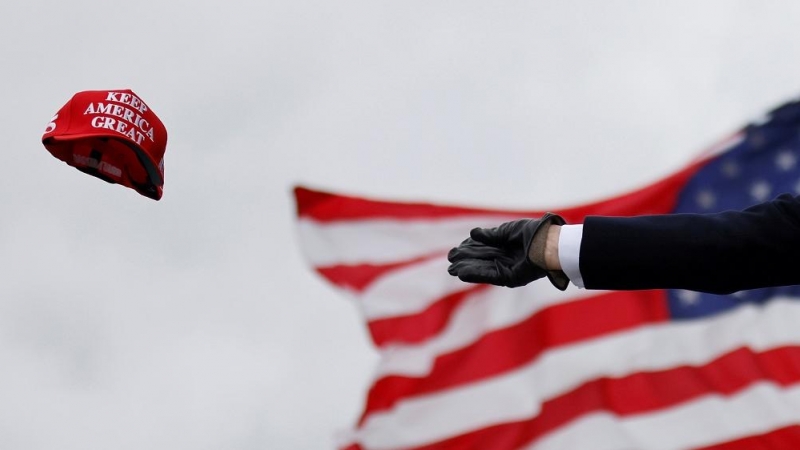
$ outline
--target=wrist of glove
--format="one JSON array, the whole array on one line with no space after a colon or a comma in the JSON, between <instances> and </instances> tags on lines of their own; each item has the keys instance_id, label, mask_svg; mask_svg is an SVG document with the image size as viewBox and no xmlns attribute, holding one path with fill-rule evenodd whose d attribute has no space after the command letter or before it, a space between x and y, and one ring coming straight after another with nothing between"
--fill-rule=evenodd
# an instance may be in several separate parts
<instances>
[{"instance_id":1,"label":"wrist of glove","mask_svg":"<svg viewBox=\"0 0 800 450\"><path fill-rule=\"evenodd\" d=\"M570 280L562 270L547 270L545 252L549 229L551 225L564 225L565 221L560 216L552 214L547 220L542 220L532 239L527 252L529 260L537 267L546 270L548 280L557 288L563 291L567 288Z\"/></svg>"},{"instance_id":2,"label":"wrist of glove","mask_svg":"<svg viewBox=\"0 0 800 450\"><path fill-rule=\"evenodd\" d=\"M565 225L563 218L555 214L547 213L539 219L522 219L505 223L495 228L475 228L470 233L470 237L449 252L448 259L451 264L448 269L449 273L465 282L486 283L509 287L519 287L546 276L557 289L566 290L570 279L561 271L547 271L544 254L548 228L552 225Z\"/></svg>"}]
</instances>

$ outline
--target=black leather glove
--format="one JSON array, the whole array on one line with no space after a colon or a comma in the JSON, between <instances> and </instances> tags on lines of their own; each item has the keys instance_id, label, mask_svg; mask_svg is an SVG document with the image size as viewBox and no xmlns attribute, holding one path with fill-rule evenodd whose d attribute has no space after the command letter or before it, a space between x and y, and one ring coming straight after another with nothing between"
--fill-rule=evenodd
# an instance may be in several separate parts
<instances>
[{"instance_id":1,"label":"black leather glove","mask_svg":"<svg viewBox=\"0 0 800 450\"><path fill-rule=\"evenodd\" d=\"M494 228L476 228L470 231L470 237L449 252L448 259L451 263L447 272L466 282L491 284L509 287L519 287L546 276L554 286L561 290L566 290L569 280L562 271L547 271L544 265L543 251L547 228L552 224L562 225L566 222L557 214L547 213L539 219L522 219L506 223ZM538 265L533 262L531 255L541 251L541 257L536 258ZM532 252L535 237L537 242Z\"/></svg>"}]
</instances>

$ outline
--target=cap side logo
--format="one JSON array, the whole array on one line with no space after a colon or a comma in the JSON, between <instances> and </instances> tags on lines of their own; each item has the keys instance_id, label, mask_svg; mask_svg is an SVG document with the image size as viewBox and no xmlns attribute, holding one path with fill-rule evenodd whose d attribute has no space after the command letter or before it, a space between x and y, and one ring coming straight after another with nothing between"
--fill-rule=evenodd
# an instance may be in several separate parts
<instances>
[{"instance_id":1,"label":"cap side logo","mask_svg":"<svg viewBox=\"0 0 800 450\"><path fill-rule=\"evenodd\" d=\"M47 126L43 134L47 134L52 132L55 130L57 126L55 122L58 118L58 114L55 114Z\"/></svg>"}]
</instances>

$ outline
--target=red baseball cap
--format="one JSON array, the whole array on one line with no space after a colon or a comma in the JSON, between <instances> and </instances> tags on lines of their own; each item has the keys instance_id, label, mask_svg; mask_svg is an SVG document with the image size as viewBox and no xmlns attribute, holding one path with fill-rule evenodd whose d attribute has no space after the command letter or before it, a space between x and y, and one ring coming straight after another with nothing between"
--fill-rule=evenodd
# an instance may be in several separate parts
<instances>
[{"instance_id":1,"label":"red baseball cap","mask_svg":"<svg viewBox=\"0 0 800 450\"><path fill-rule=\"evenodd\" d=\"M82 171L111 183L119 184L134 189L142 195L158 201L163 195L164 173L164 156L167 140L167 130L153 111L134 93L128 89L117 90L85 91L76 93L57 113L48 125L42 137L42 143L53 156Z\"/></svg>"}]
</instances>

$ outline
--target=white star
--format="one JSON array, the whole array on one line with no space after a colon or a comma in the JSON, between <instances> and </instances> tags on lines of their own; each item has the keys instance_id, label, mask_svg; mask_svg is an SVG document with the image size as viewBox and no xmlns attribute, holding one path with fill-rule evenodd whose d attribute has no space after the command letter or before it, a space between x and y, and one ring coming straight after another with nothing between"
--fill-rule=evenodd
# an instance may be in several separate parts
<instances>
[{"instance_id":1,"label":"white star","mask_svg":"<svg viewBox=\"0 0 800 450\"><path fill-rule=\"evenodd\" d=\"M770 197L772 190L772 186L767 182L762 180L754 183L751 187L750 192L751 197L756 200L761 202L765 201Z\"/></svg>"},{"instance_id":2,"label":"white star","mask_svg":"<svg viewBox=\"0 0 800 450\"><path fill-rule=\"evenodd\" d=\"M784 150L777 155L775 159L775 163L778 168L784 171L788 171L792 169L796 166L797 162L797 157L792 151L788 150Z\"/></svg>"},{"instance_id":3,"label":"white star","mask_svg":"<svg viewBox=\"0 0 800 450\"><path fill-rule=\"evenodd\" d=\"M716 197L712 191L708 190L701 190L697 195L695 199L697 204L702 208L706 210L710 209L715 205L716 201Z\"/></svg>"},{"instance_id":4,"label":"white star","mask_svg":"<svg viewBox=\"0 0 800 450\"><path fill-rule=\"evenodd\" d=\"M699 292L684 290L679 290L677 294L679 301L685 306L693 306L699 303L701 295Z\"/></svg>"},{"instance_id":5,"label":"white star","mask_svg":"<svg viewBox=\"0 0 800 450\"><path fill-rule=\"evenodd\" d=\"M739 165L734 161L729 160L724 163L721 169L723 174L729 178L734 178L739 175L740 171Z\"/></svg>"}]
</instances>

